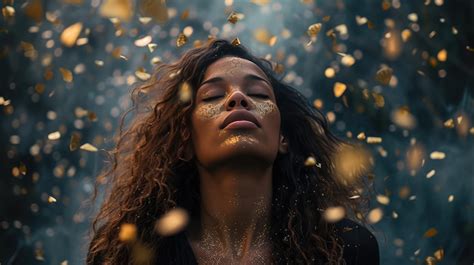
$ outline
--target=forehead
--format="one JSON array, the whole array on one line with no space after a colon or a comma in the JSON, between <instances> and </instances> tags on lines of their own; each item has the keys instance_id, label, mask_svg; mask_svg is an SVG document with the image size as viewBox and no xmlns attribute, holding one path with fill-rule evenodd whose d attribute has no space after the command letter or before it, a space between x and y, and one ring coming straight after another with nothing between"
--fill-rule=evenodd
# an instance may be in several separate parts
<instances>
[{"instance_id":1,"label":"forehead","mask_svg":"<svg viewBox=\"0 0 474 265\"><path fill-rule=\"evenodd\" d=\"M254 63L248 60L238 57L232 56L228 56L217 60L207 67L203 80L217 76L224 76L228 75L237 76L237 75L242 76L249 73L252 73L262 77L268 80L266 75L261 68Z\"/></svg>"}]
</instances>

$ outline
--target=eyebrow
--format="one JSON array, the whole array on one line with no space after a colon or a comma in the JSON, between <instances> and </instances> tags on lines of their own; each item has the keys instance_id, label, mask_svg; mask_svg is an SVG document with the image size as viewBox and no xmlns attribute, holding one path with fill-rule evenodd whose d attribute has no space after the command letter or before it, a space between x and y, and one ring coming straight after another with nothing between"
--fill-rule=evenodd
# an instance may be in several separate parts
<instances>
[{"instance_id":1,"label":"eyebrow","mask_svg":"<svg viewBox=\"0 0 474 265\"><path fill-rule=\"evenodd\" d=\"M252 74L247 74L244 78L244 80L249 81L263 81L267 83L271 88L271 86L270 82L263 78L259 76ZM213 77L215 78L211 78L201 83L199 87L203 86L204 84L211 83L215 83L220 82L225 80L221 77Z\"/></svg>"}]
</instances>

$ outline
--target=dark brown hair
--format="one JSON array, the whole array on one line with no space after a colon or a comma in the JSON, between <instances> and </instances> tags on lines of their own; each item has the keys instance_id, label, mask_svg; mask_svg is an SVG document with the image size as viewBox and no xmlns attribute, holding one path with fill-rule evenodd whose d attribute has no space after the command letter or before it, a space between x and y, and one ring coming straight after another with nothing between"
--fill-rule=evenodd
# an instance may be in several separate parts
<instances>
[{"instance_id":1,"label":"dark brown hair","mask_svg":"<svg viewBox=\"0 0 474 265\"><path fill-rule=\"evenodd\" d=\"M161 250L165 241L169 244L169 240L158 235L154 230L155 221L168 211L177 206L184 208L193 216L199 215L199 179L193 162L183 159L186 147L190 142L190 118L193 107L196 86L201 82L205 71L210 64L225 56L236 56L253 62L263 70L271 81L281 115L281 132L289 140L289 153L277 156L273 166L273 189L271 214L272 218L271 228L273 264L287 263L342 264L342 248L336 239L334 224L328 222L322 217L324 209L333 206L342 206L352 214L361 208L361 200L350 200L350 196L360 193L358 181L345 185L335 177L333 154L344 143L330 132L325 116L311 105L301 93L281 80L274 71L274 62L253 56L243 45L234 45L227 40L215 39L202 46L187 50L178 61L170 64L162 63L158 65L150 81L132 91L133 107L129 112L135 114L129 125L124 130L124 116L117 138L116 148L111 153L113 159L110 168L98 177L98 182L107 185L107 195L93 223L94 239L90 245L86 263L95 264L99 261L112 264L133 264L133 247L117 238L121 224L128 223L134 224L137 229L137 241L153 254L148 261L152 264L156 264L170 253ZM190 85L194 96L187 102L180 101L180 88L184 82ZM319 166L305 166L307 156L314 156Z\"/></svg>"}]
</instances>

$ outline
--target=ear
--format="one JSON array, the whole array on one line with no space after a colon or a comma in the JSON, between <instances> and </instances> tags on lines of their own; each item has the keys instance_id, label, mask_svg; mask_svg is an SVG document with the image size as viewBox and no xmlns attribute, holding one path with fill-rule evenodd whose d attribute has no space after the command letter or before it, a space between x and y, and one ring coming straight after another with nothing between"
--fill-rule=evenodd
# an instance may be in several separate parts
<instances>
[{"instance_id":1,"label":"ear","mask_svg":"<svg viewBox=\"0 0 474 265\"><path fill-rule=\"evenodd\" d=\"M282 135L280 135L279 150L278 148L279 153L284 154L286 154L288 151L288 143L287 138Z\"/></svg>"}]
</instances>

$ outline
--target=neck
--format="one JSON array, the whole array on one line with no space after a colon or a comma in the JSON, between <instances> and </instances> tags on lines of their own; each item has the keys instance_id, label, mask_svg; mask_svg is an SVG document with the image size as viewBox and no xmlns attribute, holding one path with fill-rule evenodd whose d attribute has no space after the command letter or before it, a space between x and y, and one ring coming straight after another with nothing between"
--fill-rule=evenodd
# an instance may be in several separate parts
<instances>
[{"instance_id":1,"label":"neck","mask_svg":"<svg viewBox=\"0 0 474 265\"><path fill-rule=\"evenodd\" d=\"M272 165L266 167L245 163L235 163L232 165L224 166L211 170L198 166L200 178L201 206L201 219L197 228L197 239L203 247L220 246L213 251L220 251L223 255L241 259L254 248L261 248L268 241L272 190Z\"/></svg>"}]
</instances>

